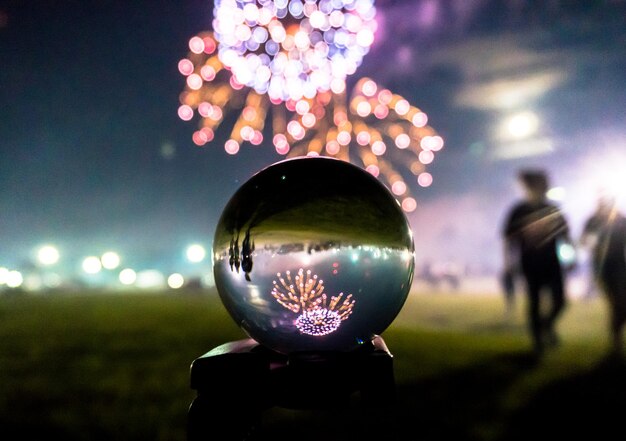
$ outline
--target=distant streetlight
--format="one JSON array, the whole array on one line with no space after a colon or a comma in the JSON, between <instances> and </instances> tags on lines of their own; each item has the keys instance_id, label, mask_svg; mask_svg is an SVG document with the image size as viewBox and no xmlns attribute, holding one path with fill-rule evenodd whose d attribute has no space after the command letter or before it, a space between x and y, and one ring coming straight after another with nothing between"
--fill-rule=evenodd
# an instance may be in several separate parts
<instances>
[{"instance_id":1,"label":"distant streetlight","mask_svg":"<svg viewBox=\"0 0 626 441\"><path fill-rule=\"evenodd\" d=\"M99 258L95 256L89 256L84 259L82 263L82 267L85 272L89 274L96 274L101 271L102 267L101 262Z\"/></svg>"},{"instance_id":2,"label":"distant streetlight","mask_svg":"<svg viewBox=\"0 0 626 441\"><path fill-rule=\"evenodd\" d=\"M118 267L120 263L120 258L118 254L114 252L110 251L104 253L101 257L101 263L104 268L110 270L114 269Z\"/></svg>"},{"instance_id":3,"label":"distant streetlight","mask_svg":"<svg viewBox=\"0 0 626 441\"><path fill-rule=\"evenodd\" d=\"M6 285L10 288L17 288L21 286L23 282L23 278L22 274L18 271L14 270L8 272L7 276Z\"/></svg>"},{"instance_id":4,"label":"distant streetlight","mask_svg":"<svg viewBox=\"0 0 626 441\"><path fill-rule=\"evenodd\" d=\"M205 248L201 245L197 244L193 244L188 247L186 251L186 256L189 261L195 263L201 262L205 258L206 254Z\"/></svg>"},{"instance_id":5,"label":"distant streetlight","mask_svg":"<svg viewBox=\"0 0 626 441\"><path fill-rule=\"evenodd\" d=\"M167 280L168 286L173 289L177 289L181 288L184 284L184 279L182 275L178 273L174 273L169 276Z\"/></svg>"},{"instance_id":6,"label":"distant streetlight","mask_svg":"<svg viewBox=\"0 0 626 441\"><path fill-rule=\"evenodd\" d=\"M58 262L60 256L59 252L57 248L51 245L47 245L40 248L37 253L37 259L40 264L45 265L52 265Z\"/></svg>"},{"instance_id":7,"label":"distant streetlight","mask_svg":"<svg viewBox=\"0 0 626 441\"><path fill-rule=\"evenodd\" d=\"M120 282L125 285L130 285L134 284L137 278L137 275L135 271L129 268L126 268L121 271L120 272L118 277Z\"/></svg>"}]
</instances>

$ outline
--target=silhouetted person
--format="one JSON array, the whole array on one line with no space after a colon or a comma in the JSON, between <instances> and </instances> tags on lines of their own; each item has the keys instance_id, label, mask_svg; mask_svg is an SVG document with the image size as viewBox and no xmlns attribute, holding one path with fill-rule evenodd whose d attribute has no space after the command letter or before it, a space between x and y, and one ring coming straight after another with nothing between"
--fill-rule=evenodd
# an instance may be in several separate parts
<instances>
[{"instance_id":1,"label":"silhouetted person","mask_svg":"<svg viewBox=\"0 0 626 441\"><path fill-rule=\"evenodd\" d=\"M244 239L242 243L242 247L241 256L242 254L241 263L241 267L245 274L245 278L247 281L251 281L250 277L250 273L252 270L253 265L253 261L252 254L254 250L254 242L251 242L250 235L250 228L246 232Z\"/></svg>"},{"instance_id":2,"label":"silhouetted person","mask_svg":"<svg viewBox=\"0 0 626 441\"><path fill-rule=\"evenodd\" d=\"M438 282L437 277L436 277L432 268L432 263L427 261L423 264L420 276L424 281L433 287L438 287Z\"/></svg>"},{"instance_id":3,"label":"silhouetted person","mask_svg":"<svg viewBox=\"0 0 626 441\"><path fill-rule=\"evenodd\" d=\"M551 346L558 344L558 337L555 331L555 321L565 307L564 274L558 254L558 243L560 239L569 240L569 230L568 225L559 208L545 199L548 188L548 178L543 171L528 170L519 172L518 177L525 192L525 199L515 204L510 210L504 225L503 233L505 246L505 271L514 270L516 264L514 256L518 256L521 273L525 280L528 299L528 322L535 352L539 355L544 351L546 345ZM542 315L541 296L544 292L548 292L550 297L550 307L547 315Z\"/></svg>"},{"instance_id":4,"label":"silhouetted person","mask_svg":"<svg viewBox=\"0 0 626 441\"><path fill-rule=\"evenodd\" d=\"M229 249L229 265L232 272L234 269L235 258L234 245L234 238L235 237L231 238Z\"/></svg>"},{"instance_id":5,"label":"silhouetted person","mask_svg":"<svg viewBox=\"0 0 626 441\"><path fill-rule=\"evenodd\" d=\"M582 231L581 244L592 247L592 258L593 272L596 282L608 300L610 313L609 326L611 338L611 349L614 355L622 354L623 338L623 330L626 320L626 217L617 210L615 197L607 195L600 195L596 210L586 222Z\"/></svg>"},{"instance_id":6,"label":"silhouetted person","mask_svg":"<svg viewBox=\"0 0 626 441\"><path fill-rule=\"evenodd\" d=\"M239 273L240 264L239 241L239 236L237 235L234 242L233 249L234 253L233 256L233 260L235 268L237 273Z\"/></svg>"}]
</instances>

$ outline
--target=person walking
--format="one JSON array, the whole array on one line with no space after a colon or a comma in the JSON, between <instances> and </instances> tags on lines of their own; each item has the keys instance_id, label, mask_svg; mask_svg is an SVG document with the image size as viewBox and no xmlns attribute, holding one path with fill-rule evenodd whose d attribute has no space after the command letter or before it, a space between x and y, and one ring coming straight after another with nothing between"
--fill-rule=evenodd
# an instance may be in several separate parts
<instances>
[{"instance_id":1,"label":"person walking","mask_svg":"<svg viewBox=\"0 0 626 441\"><path fill-rule=\"evenodd\" d=\"M513 271L518 264L526 284L528 307L528 325L535 354L541 355L547 347L555 346L560 342L554 326L565 305L565 273L558 255L558 246L561 241L570 241L569 226L559 207L548 201L546 195L549 185L547 174L541 170L521 170L517 176L524 190L525 198L512 206L507 215L502 233L504 242L504 259L505 271ZM542 314L541 301L544 292L549 294L550 304L547 314Z\"/></svg>"},{"instance_id":2,"label":"person walking","mask_svg":"<svg viewBox=\"0 0 626 441\"><path fill-rule=\"evenodd\" d=\"M623 349L623 329L626 322L626 217L617 209L615 197L606 193L599 196L595 212L588 218L584 225L580 241L581 245L589 247L592 253L592 261L593 275L597 285L605 296L608 302L609 310L609 330L611 341L610 350L612 355L621 357Z\"/></svg>"}]
</instances>

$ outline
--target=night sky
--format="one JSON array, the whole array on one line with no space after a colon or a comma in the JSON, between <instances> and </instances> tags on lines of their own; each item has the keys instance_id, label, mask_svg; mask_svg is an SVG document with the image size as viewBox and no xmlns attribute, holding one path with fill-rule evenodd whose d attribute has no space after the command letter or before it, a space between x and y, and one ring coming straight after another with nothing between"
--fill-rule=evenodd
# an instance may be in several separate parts
<instances>
[{"instance_id":1,"label":"night sky","mask_svg":"<svg viewBox=\"0 0 626 441\"><path fill-rule=\"evenodd\" d=\"M282 158L269 146L243 146L238 156L228 156L219 142L199 149L190 140L197 123L181 121L177 115L178 97L185 85L176 63L188 53L188 40L197 32L211 29L212 3L207 1L121 0L31 1L0 2L0 266L21 268L33 259L35 248L48 242L57 245L65 262L77 262L84 256L115 248L130 264L146 268L176 266L189 242L198 242L210 247L218 217L233 192L256 171ZM385 0L377 2L379 27L375 43L354 77L369 76L429 114L429 122L447 142L429 169L435 178L432 187L411 189L418 199L418 210L409 216L415 235L418 260L449 260L497 269L499 262L498 230L504 210L516 198L514 174L519 167L532 165L547 168L554 184L567 190L562 203L575 233L591 208L599 177L609 170L626 171L626 1L430 0ZM506 139L498 130L505 118L520 112L530 112L538 118L537 130L522 140Z\"/></svg>"}]
</instances>

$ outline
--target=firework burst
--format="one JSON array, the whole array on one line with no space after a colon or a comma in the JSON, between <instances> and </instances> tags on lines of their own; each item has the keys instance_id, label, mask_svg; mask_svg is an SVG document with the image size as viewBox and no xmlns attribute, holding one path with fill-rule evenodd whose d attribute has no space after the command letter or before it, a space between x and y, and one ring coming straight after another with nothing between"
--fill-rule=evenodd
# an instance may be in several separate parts
<instances>
[{"instance_id":1,"label":"firework burst","mask_svg":"<svg viewBox=\"0 0 626 441\"><path fill-rule=\"evenodd\" d=\"M315 99L296 103L296 113L287 126L287 135L274 135L274 143L277 149L285 144L288 156L311 155L331 156L362 165L368 172L384 181L401 202L403 209L408 212L415 210L416 203L410 194L410 186L405 182L406 171L395 168L393 164L400 164L408 170L420 186L427 187L432 183L432 177L426 170L426 166L434 161L435 155L443 146L443 139L427 124L428 118L424 112L409 103L405 98L379 86L370 78L362 78L356 84L349 97L346 93L334 94L328 92L318 94Z\"/></svg>"},{"instance_id":2,"label":"firework burst","mask_svg":"<svg viewBox=\"0 0 626 441\"><path fill-rule=\"evenodd\" d=\"M200 126L192 135L193 142L200 147L214 140L215 132L228 113L238 113L238 117L224 146L226 152L235 155L243 141L259 146L263 140L263 131L267 110L270 103L267 95L261 95L237 82L231 71L225 68L216 53L217 44L210 31L194 36L189 42L190 51L187 57L179 61L178 69L186 78L186 87L180 96L179 117L186 121L192 120L197 114L200 119Z\"/></svg>"},{"instance_id":3,"label":"firework burst","mask_svg":"<svg viewBox=\"0 0 626 441\"><path fill-rule=\"evenodd\" d=\"M278 154L287 156L308 155L322 155L335 157L360 165L383 181L399 199L404 210L410 212L416 208L416 201L411 195L409 177L417 181L419 186L428 187L432 182L432 177L425 169L434 159L435 155L443 146L443 140L428 123L428 116L401 96L381 87L369 78L359 79L349 95L345 92L345 83L335 90L319 91L311 98L289 99L282 101L239 83L231 71L221 62L217 52L217 43L211 32L203 32L189 41L190 53L178 63L179 70L186 78L186 87L180 96L179 117L186 121L199 117L199 127L191 136L196 145L203 146L213 140L216 132L228 114L237 115L228 139L224 144L225 152L235 155L243 144L260 145L264 140L264 133L271 132L273 146ZM271 129L265 130L267 120L271 120Z\"/></svg>"},{"instance_id":4,"label":"firework burst","mask_svg":"<svg viewBox=\"0 0 626 441\"><path fill-rule=\"evenodd\" d=\"M200 33L189 41L189 55L178 63L179 70L186 78L186 89L181 93L178 113L181 119L190 120L199 115L200 125L191 138L198 147L210 143L227 115L236 118L223 149L230 155L238 153L243 143L261 145L269 132L276 152L285 156L318 155L331 156L360 165L387 185L407 212L415 210L417 203L411 195L409 177L425 188L432 184L432 176L425 169L443 145L443 139L429 126L426 114L402 97L381 87L369 78L359 79L349 95L346 91L346 77L355 73L373 42L376 26L374 0L222 0L216 0L214 9L213 32ZM271 130L264 127L271 118Z\"/></svg>"},{"instance_id":5,"label":"firework burst","mask_svg":"<svg viewBox=\"0 0 626 441\"><path fill-rule=\"evenodd\" d=\"M310 335L319 336L331 333L338 329L342 321L346 320L352 312L355 302L350 294L344 299L342 293L329 299L324 292L323 280L320 279L309 270L304 271L301 267L293 279L290 271L286 271L284 277L277 272L278 281L274 280L271 294L278 303L295 314L299 314L294 323L301 333Z\"/></svg>"},{"instance_id":6,"label":"firework burst","mask_svg":"<svg viewBox=\"0 0 626 441\"><path fill-rule=\"evenodd\" d=\"M373 0L270 0L215 0L213 27L218 43L218 58L232 72L238 83L254 88L257 93L269 95L271 99L281 101L312 98L320 91L336 90L344 87L346 76L354 73L372 44L377 25Z\"/></svg>"}]
</instances>

